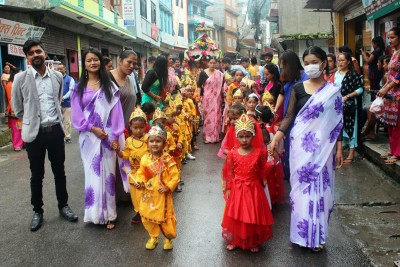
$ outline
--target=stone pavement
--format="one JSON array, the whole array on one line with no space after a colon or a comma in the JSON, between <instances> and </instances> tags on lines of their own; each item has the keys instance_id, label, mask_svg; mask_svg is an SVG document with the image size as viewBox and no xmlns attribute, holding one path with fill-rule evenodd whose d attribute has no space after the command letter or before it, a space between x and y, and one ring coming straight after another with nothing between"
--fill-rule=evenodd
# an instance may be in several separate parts
<instances>
[{"instance_id":1,"label":"stone pavement","mask_svg":"<svg viewBox=\"0 0 400 267\"><path fill-rule=\"evenodd\" d=\"M222 196L220 174L223 161L216 157L218 145L201 145L201 150L195 154L197 159L185 165L182 175L185 182L183 192L173 194L178 223L178 237L174 242L175 246L173 252L162 251L162 243L153 251L146 251L145 246L148 236L142 225L130 225L130 219L133 214L131 206L119 206L117 228L108 232L105 227L97 226L83 222L84 192L84 175L75 133L73 143L66 146L66 163L67 183L71 208L79 215L79 223L68 223L58 215L52 175L49 164L46 164L46 173L43 186L45 208L43 228L33 233L28 230L32 214L30 203L29 176L29 168L26 152L16 153L9 147L0 150L1 155L7 155L7 160L0 162L1 177L0 182L0 205L2 213L0 220L2 227L0 238L2 246L0 257L2 266L144 266L189 266L193 267L212 266L364 266L370 266L370 260L359 248L353 237L346 234L342 226L347 223L339 217L337 212L333 212L328 241L324 251L318 254L291 245L289 238L290 204L286 202L274 207L273 212L275 222L273 239L264 244L260 253L253 254L248 251L237 250L230 252L225 249L226 244L221 235L221 220L224 208L224 201Z\"/></svg>"}]
</instances>

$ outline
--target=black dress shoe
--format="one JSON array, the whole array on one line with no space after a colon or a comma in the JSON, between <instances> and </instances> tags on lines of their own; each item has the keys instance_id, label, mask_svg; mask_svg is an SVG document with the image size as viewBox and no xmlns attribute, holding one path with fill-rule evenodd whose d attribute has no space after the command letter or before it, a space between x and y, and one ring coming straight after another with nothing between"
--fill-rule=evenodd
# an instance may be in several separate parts
<instances>
[{"instance_id":1,"label":"black dress shoe","mask_svg":"<svg viewBox=\"0 0 400 267\"><path fill-rule=\"evenodd\" d=\"M35 212L32 219L30 226L30 230L32 231L36 231L41 228L43 220L43 214L39 213L37 213Z\"/></svg>"},{"instance_id":2,"label":"black dress shoe","mask_svg":"<svg viewBox=\"0 0 400 267\"><path fill-rule=\"evenodd\" d=\"M67 220L71 222L74 222L78 220L78 216L71 210L69 206L66 206L61 209L60 210L60 215L64 217Z\"/></svg>"}]
</instances>

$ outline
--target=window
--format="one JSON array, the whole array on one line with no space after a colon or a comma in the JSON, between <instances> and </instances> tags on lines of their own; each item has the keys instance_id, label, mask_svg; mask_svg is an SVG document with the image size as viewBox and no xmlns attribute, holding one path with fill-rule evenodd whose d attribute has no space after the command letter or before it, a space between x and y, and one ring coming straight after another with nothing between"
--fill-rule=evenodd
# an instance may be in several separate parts
<instances>
[{"instance_id":1,"label":"window","mask_svg":"<svg viewBox=\"0 0 400 267\"><path fill-rule=\"evenodd\" d=\"M198 10L197 6L193 6L193 14L196 15L197 15L198 11Z\"/></svg>"},{"instance_id":2,"label":"window","mask_svg":"<svg viewBox=\"0 0 400 267\"><path fill-rule=\"evenodd\" d=\"M231 0L226 0L226 3L229 7L231 4Z\"/></svg>"},{"instance_id":3,"label":"window","mask_svg":"<svg viewBox=\"0 0 400 267\"><path fill-rule=\"evenodd\" d=\"M144 0L140 0L140 12L141 16L147 19L147 4L146 2L148 1Z\"/></svg>"},{"instance_id":4,"label":"window","mask_svg":"<svg viewBox=\"0 0 400 267\"><path fill-rule=\"evenodd\" d=\"M178 36L183 37L184 37L184 25L181 23L179 23Z\"/></svg>"},{"instance_id":5,"label":"window","mask_svg":"<svg viewBox=\"0 0 400 267\"><path fill-rule=\"evenodd\" d=\"M228 15L226 18L226 22L228 26L231 26L231 19Z\"/></svg>"},{"instance_id":6,"label":"window","mask_svg":"<svg viewBox=\"0 0 400 267\"><path fill-rule=\"evenodd\" d=\"M232 47L232 42L231 38L227 38L228 47Z\"/></svg>"},{"instance_id":7,"label":"window","mask_svg":"<svg viewBox=\"0 0 400 267\"><path fill-rule=\"evenodd\" d=\"M176 0L176 6L179 6L179 0Z\"/></svg>"},{"instance_id":8,"label":"window","mask_svg":"<svg viewBox=\"0 0 400 267\"><path fill-rule=\"evenodd\" d=\"M151 4L151 22L156 24L157 17L156 16L156 6L152 1Z\"/></svg>"},{"instance_id":9,"label":"window","mask_svg":"<svg viewBox=\"0 0 400 267\"><path fill-rule=\"evenodd\" d=\"M200 11L200 15L204 17L205 15L205 9L201 9Z\"/></svg>"},{"instance_id":10,"label":"window","mask_svg":"<svg viewBox=\"0 0 400 267\"><path fill-rule=\"evenodd\" d=\"M233 28L237 28L237 24L236 19L232 19L233 24Z\"/></svg>"},{"instance_id":11,"label":"window","mask_svg":"<svg viewBox=\"0 0 400 267\"><path fill-rule=\"evenodd\" d=\"M183 5L183 2L185 1L181 0L181 8L185 7Z\"/></svg>"}]
</instances>

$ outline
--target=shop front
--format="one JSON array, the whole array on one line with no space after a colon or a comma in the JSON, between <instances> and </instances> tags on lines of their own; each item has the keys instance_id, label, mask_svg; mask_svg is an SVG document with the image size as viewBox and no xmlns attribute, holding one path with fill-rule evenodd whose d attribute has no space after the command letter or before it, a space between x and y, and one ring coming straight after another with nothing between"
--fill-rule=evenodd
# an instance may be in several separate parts
<instances>
[{"instance_id":1,"label":"shop front","mask_svg":"<svg viewBox=\"0 0 400 267\"><path fill-rule=\"evenodd\" d=\"M23 52L22 45L29 39L35 38L40 39L45 31L45 28L38 27L31 25L3 18L0 18L0 60L1 64L0 75L4 74L3 73L3 68L7 62L22 70L26 70L26 63L25 56ZM5 108L4 102L4 98L3 89L1 89L0 96L0 113L3 113Z\"/></svg>"},{"instance_id":2,"label":"shop front","mask_svg":"<svg viewBox=\"0 0 400 267\"><path fill-rule=\"evenodd\" d=\"M364 5L367 17L367 20L371 22L374 26L375 36L381 36L386 42L386 54L393 54L388 44L387 34L390 29L394 27L400 27L400 0L383 0L379 1L365 0Z\"/></svg>"}]
</instances>

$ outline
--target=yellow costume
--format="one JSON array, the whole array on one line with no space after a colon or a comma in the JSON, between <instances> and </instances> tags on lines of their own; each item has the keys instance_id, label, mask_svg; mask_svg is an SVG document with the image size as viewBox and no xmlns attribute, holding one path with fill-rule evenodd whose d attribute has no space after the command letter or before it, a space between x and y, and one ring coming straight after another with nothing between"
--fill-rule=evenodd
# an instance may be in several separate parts
<instances>
[{"instance_id":1,"label":"yellow costume","mask_svg":"<svg viewBox=\"0 0 400 267\"><path fill-rule=\"evenodd\" d=\"M164 151L169 153L175 150L176 148L176 144L171 134L167 132L166 147L165 145ZM156 120L166 119L166 116L164 112L163 112L158 108L157 108L154 113L153 116L153 125L155 121L156 122L158 121Z\"/></svg>"},{"instance_id":2,"label":"yellow costume","mask_svg":"<svg viewBox=\"0 0 400 267\"><path fill-rule=\"evenodd\" d=\"M179 183L179 172L176 164L173 158L169 154L165 153L159 158L156 159L152 154L148 153L142 157L139 169L136 176L137 181L144 183L144 188L140 205L140 213L144 227L152 238L157 238L162 232L166 238L171 239L176 238L176 220L173 205L172 193ZM170 190L166 193L159 193L158 190L162 187L166 187Z\"/></svg>"},{"instance_id":3,"label":"yellow costume","mask_svg":"<svg viewBox=\"0 0 400 267\"><path fill-rule=\"evenodd\" d=\"M142 138L138 139L133 138L132 136L127 138L125 148L122 152L122 158L130 161L131 171L129 177L130 189L130 193L135 212L138 212L139 210L141 195L141 191L136 189L135 184L137 184L136 177L136 173L140 166L141 159L147 152L147 140L148 138L146 133Z\"/></svg>"},{"instance_id":4,"label":"yellow costume","mask_svg":"<svg viewBox=\"0 0 400 267\"><path fill-rule=\"evenodd\" d=\"M147 152L147 141L148 137L146 133L139 139L132 136L128 137L126 141L125 147L120 156L124 159L130 162L131 171L129 175L130 191L131 198L134 208L135 212L138 212L139 210L141 195L141 191L137 189L134 185L137 184L136 177L136 173L140 166L141 159ZM130 117L129 122L136 118L142 118L146 124L146 115L138 106Z\"/></svg>"},{"instance_id":5,"label":"yellow costume","mask_svg":"<svg viewBox=\"0 0 400 267\"><path fill-rule=\"evenodd\" d=\"M184 137L181 131L181 129L179 125L175 122L171 124L167 124L164 126L166 131L171 134L174 140L176 145L179 143L183 146L184 141ZM181 149L176 148L171 155L173 156L175 161L176 161L179 171L180 170L182 165L181 161L182 151ZM165 112L168 115L172 115L173 111L170 107L168 107Z\"/></svg>"}]
</instances>

